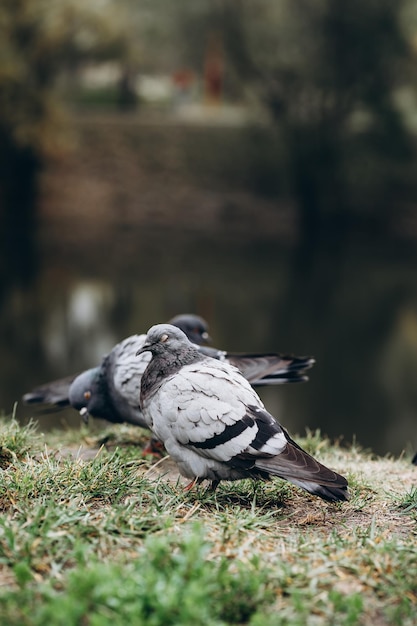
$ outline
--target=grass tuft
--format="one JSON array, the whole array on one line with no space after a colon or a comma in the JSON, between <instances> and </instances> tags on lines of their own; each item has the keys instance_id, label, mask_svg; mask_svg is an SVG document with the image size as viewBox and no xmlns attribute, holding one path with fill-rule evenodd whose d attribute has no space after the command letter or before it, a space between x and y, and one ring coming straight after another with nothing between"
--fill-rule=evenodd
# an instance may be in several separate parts
<instances>
[{"instance_id":1,"label":"grass tuft","mask_svg":"<svg viewBox=\"0 0 417 626\"><path fill-rule=\"evenodd\" d=\"M146 540L137 558L127 563L110 563L103 566L94 559L86 565L75 566L62 585L45 584L35 588L26 568L20 567L19 576L22 588L3 594L3 618L8 624L57 625L86 623L91 624L111 624L115 622L127 624L150 624L154 626L235 624L246 623L254 613L273 599L273 593L267 584L269 574L253 561L246 564L231 564L224 556L214 560L207 559L210 549L206 541L201 527L197 526L180 538L151 536Z\"/></svg>"},{"instance_id":2,"label":"grass tuft","mask_svg":"<svg viewBox=\"0 0 417 626\"><path fill-rule=\"evenodd\" d=\"M406 513L414 517L417 522L417 487L413 486L410 490L405 493L400 499L399 504L400 509L402 509L404 513Z\"/></svg>"},{"instance_id":3,"label":"grass tuft","mask_svg":"<svg viewBox=\"0 0 417 626\"><path fill-rule=\"evenodd\" d=\"M21 427L15 418L14 412L11 417L5 417L1 418L0 439L0 469L5 469L16 460L24 457L32 450L37 450L40 445L40 435L37 435L37 424L31 419L27 425Z\"/></svg>"}]
</instances>

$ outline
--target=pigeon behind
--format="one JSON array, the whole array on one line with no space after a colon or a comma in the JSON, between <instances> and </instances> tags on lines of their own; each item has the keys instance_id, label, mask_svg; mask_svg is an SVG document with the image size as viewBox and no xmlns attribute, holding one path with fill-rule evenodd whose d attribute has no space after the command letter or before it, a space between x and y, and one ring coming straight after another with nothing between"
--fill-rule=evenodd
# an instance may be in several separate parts
<instances>
[{"instance_id":1,"label":"pigeon behind","mask_svg":"<svg viewBox=\"0 0 417 626\"><path fill-rule=\"evenodd\" d=\"M145 341L146 334L129 336L119 343L104 357L99 365L79 374L45 384L24 395L23 399L26 404L48 404L60 408L70 406L80 412L85 420L90 416L114 423L127 423L142 427L146 427L139 404L140 385L141 377L150 359L150 354L144 353L140 359L135 356ZM306 371L314 365L314 359L307 357L294 357L277 354L247 354L232 353L205 346L210 339L207 322L199 316L191 314L183 314L172 319L171 323L181 329L200 351L221 361L229 362L238 367L244 376L254 385L267 385L307 381Z\"/></svg>"}]
</instances>

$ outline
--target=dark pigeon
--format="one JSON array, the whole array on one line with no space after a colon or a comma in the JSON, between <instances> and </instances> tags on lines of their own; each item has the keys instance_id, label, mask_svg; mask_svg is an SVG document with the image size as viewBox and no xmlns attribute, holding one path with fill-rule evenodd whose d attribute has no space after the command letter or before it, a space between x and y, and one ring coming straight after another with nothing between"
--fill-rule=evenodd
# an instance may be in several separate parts
<instances>
[{"instance_id":1,"label":"dark pigeon","mask_svg":"<svg viewBox=\"0 0 417 626\"><path fill-rule=\"evenodd\" d=\"M79 411L85 420L90 416L103 419L113 423L125 423L146 427L139 405L140 379L150 359L150 354L144 354L139 360L136 356L137 351L142 347L146 334L129 336L114 347L103 359L99 365L82 373L43 385L24 395L22 400L27 404L50 404L58 408L70 406ZM246 354L230 353L201 345L210 340L207 324L203 318L190 314L174 317L172 323L186 334L199 350L219 360L231 363L239 368L244 376L254 385L277 384L289 382L301 382L307 380L306 372L314 363L314 359L307 357L288 357L277 354Z\"/></svg>"},{"instance_id":2,"label":"dark pigeon","mask_svg":"<svg viewBox=\"0 0 417 626\"><path fill-rule=\"evenodd\" d=\"M161 324L152 327L148 332L145 342L138 352L140 358L147 351L153 356L141 378L141 406L143 417L156 438L164 444L167 451L177 463L181 474L193 480L188 487L205 479L211 480L213 490L221 480L236 480L244 478L265 479L275 476L288 480L310 493L332 502L348 500L347 479L321 464L298 445L272 415L268 413L256 392L236 368L229 364L204 355L191 343L180 329L168 324Z\"/></svg>"},{"instance_id":3,"label":"dark pigeon","mask_svg":"<svg viewBox=\"0 0 417 626\"><path fill-rule=\"evenodd\" d=\"M187 336L191 342L201 346L211 343L212 341L208 331L208 324L204 318L194 314L180 314L171 319L169 323L181 329Z\"/></svg>"}]
</instances>

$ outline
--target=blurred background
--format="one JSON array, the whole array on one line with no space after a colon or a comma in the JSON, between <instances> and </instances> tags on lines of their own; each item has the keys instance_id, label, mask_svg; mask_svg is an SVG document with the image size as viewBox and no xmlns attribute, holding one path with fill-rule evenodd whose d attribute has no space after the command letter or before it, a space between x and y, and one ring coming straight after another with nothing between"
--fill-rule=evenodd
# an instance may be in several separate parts
<instances>
[{"instance_id":1,"label":"blurred background","mask_svg":"<svg viewBox=\"0 0 417 626\"><path fill-rule=\"evenodd\" d=\"M17 417L26 421L35 411L19 402L22 394L35 386L96 364L117 341L182 312L195 312L208 319L215 346L237 351L278 351L316 357L309 383L261 391L268 408L294 433L304 434L306 427L348 442L354 440L380 454L409 454L417 448L417 0L352 0L348 3L299 0L81 0L4 0L0 6L0 408L8 415L18 400ZM41 427L79 425L78 414L62 413L38 416Z\"/></svg>"}]
</instances>

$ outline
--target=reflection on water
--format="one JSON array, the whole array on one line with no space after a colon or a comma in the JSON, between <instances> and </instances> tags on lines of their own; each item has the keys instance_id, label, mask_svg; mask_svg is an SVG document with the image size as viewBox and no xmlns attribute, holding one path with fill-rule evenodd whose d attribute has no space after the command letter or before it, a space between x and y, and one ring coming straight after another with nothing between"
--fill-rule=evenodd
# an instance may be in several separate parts
<instances>
[{"instance_id":1,"label":"reflection on water","mask_svg":"<svg viewBox=\"0 0 417 626\"><path fill-rule=\"evenodd\" d=\"M80 281L70 287L65 297L64 304L58 302L47 311L42 339L47 360L59 367L62 362L62 355L66 354L71 350L76 354L78 363L89 363L99 361L109 348L117 342L117 337L110 331L108 319L108 311L112 307L114 295L110 287L104 283ZM74 342L74 347L70 349L71 337Z\"/></svg>"},{"instance_id":2,"label":"reflection on water","mask_svg":"<svg viewBox=\"0 0 417 626\"><path fill-rule=\"evenodd\" d=\"M308 384L261 390L267 406L293 433L318 428L333 438L355 439L379 453L417 449L416 415L417 399L417 255L414 245L386 234L372 235L356 227L335 241L335 233L327 232L307 261L302 263L286 205L282 203L269 229L271 201L248 189L231 199L230 190L200 181L186 188L182 178L179 185L185 205L192 199L188 214L174 208L166 217L167 186L174 190L176 173L156 168L141 182L141 216L133 220L128 203L116 192L113 198L114 210L111 215L89 215L91 195L81 193L72 218L63 196L54 216L45 200L44 216L37 233L38 273L30 286L12 285L4 295L0 311L0 407L10 413L14 402L33 386L92 366L116 341L181 312L196 312L208 319L216 345L230 350L291 352L316 356L317 362ZM39 417L42 428L62 423L62 413ZM23 419L33 414L33 409L18 405L18 416ZM49 184L48 193L59 197ZM78 424L75 414L71 423Z\"/></svg>"}]
</instances>

